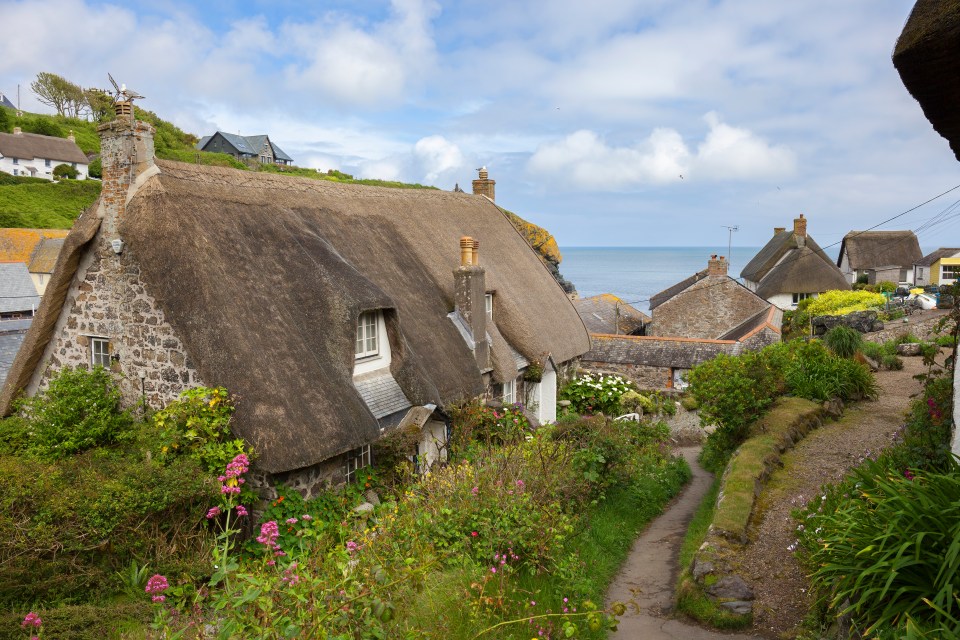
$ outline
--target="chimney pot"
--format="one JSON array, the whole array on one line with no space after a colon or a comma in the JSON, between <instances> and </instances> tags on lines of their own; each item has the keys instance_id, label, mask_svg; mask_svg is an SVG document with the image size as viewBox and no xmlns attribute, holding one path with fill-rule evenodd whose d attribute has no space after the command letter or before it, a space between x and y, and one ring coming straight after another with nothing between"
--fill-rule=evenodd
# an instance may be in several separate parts
<instances>
[{"instance_id":1,"label":"chimney pot","mask_svg":"<svg viewBox=\"0 0 960 640\"><path fill-rule=\"evenodd\" d=\"M795 235L799 238L805 238L807 234L807 221L802 213L801 213L798 218L794 219L794 231Z\"/></svg>"},{"instance_id":2,"label":"chimney pot","mask_svg":"<svg viewBox=\"0 0 960 640\"><path fill-rule=\"evenodd\" d=\"M479 259L478 255L479 251L479 242L477 239L473 239L471 249L471 261L474 266L479 266Z\"/></svg>"},{"instance_id":3,"label":"chimney pot","mask_svg":"<svg viewBox=\"0 0 960 640\"><path fill-rule=\"evenodd\" d=\"M13 133L14 135L18 135L22 134L22 130L21 127L17 126L16 125L13 129Z\"/></svg>"},{"instance_id":4,"label":"chimney pot","mask_svg":"<svg viewBox=\"0 0 960 640\"><path fill-rule=\"evenodd\" d=\"M71 129L67 138L69 140L74 142L76 141L74 131Z\"/></svg>"},{"instance_id":5,"label":"chimney pot","mask_svg":"<svg viewBox=\"0 0 960 640\"><path fill-rule=\"evenodd\" d=\"M489 175L486 167L481 167L479 170L479 178L472 181L473 191L473 195L483 195L487 197L492 201L495 201L495 180L489 179Z\"/></svg>"},{"instance_id":6,"label":"chimney pot","mask_svg":"<svg viewBox=\"0 0 960 640\"><path fill-rule=\"evenodd\" d=\"M777 234L785 231L785 227L774 227L774 235L778 235Z\"/></svg>"},{"instance_id":7,"label":"chimney pot","mask_svg":"<svg viewBox=\"0 0 960 640\"><path fill-rule=\"evenodd\" d=\"M472 265L473 249L473 239L467 235L460 238L460 266L463 267Z\"/></svg>"},{"instance_id":8,"label":"chimney pot","mask_svg":"<svg viewBox=\"0 0 960 640\"><path fill-rule=\"evenodd\" d=\"M728 262L724 256L718 256L715 254L710 257L708 264L707 276L726 276L728 273Z\"/></svg>"}]
</instances>

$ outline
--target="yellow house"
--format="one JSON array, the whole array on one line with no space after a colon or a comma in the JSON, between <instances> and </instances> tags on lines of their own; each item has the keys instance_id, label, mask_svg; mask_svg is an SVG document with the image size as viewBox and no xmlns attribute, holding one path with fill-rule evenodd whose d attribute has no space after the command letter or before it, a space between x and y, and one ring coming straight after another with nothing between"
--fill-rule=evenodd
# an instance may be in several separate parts
<instances>
[{"instance_id":1,"label":"yellow house","mask_svg":"<svg viewBox=\"0 0 960 640\"><path fill-rule=\"evenodd\" d=\"M930 285L949 285L960 279L960 248L940 248L926 256L914 264L914 283L919 286Z\"/></svg>"}]
</instances>

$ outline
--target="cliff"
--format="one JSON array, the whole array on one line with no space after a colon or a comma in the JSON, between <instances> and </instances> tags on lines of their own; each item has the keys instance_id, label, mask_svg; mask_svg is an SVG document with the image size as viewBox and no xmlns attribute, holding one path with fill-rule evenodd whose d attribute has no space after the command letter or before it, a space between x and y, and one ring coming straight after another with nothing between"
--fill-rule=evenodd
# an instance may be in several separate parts
<instances>
[{"instance_id":1,"label":"cliff","mask_svg":"<svg viewBox=\"0 0 960 640\"><path fill-rule=\"evenodd\" d=\"M568 294L576 291L575 286L560 274L559 267L562 257L556 241L550 232L543 228L527 221L516 214L500 207L512 223L520 232L529 244L538 254L541 260L548 268L556 280Z\"/></svg>"}]
</instances>

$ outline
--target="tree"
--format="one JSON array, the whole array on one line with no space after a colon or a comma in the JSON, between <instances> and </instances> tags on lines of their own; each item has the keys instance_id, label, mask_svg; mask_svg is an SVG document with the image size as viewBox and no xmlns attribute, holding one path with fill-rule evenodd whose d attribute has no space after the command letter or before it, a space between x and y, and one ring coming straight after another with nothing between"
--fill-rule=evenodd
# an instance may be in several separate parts
<instances>
[{"instance_id":1,"label":"tree","mask_svg":"<svg viewBox=\"0 0 960 640\"><path fill-rule=\"evenodd\" d=\"M88 106L86 97L82 88L59 75L46 72L40 72L30 86L40 102L56 109L58 115L72 117L79 117Z\"/></svg>"},{"instance_id":2,"label":"tree","mask_svg":"<svg viewBox=\"0 0 960 640\"><path fill-rule=\"evenodd\" d=\"M85 100L91 114L96 122L105 122L114 118L113 99L111 95L99 89L88 89L84 91Z\"/></svg>"},{"instance_id":3,"label":"tree","mask_svg":"<svg viewBox=\"0 0 960 640\"><path fill-rule=\"evenodd\" d=\"M11 129L11 122L10 115L7 108L0 106L0 132L9 132Z\"/></svg>"},{"instance_id":4,"label":"tree","mask_svg":"<svg viewBox=\"0 0 960 640\"><path fill-rule=\"evenodd\" d=\"M79 174L78 170L70 165L66 164L58 164L52 171L54 178L63 179L76 179Z\"/></svg>"}]
</instances>

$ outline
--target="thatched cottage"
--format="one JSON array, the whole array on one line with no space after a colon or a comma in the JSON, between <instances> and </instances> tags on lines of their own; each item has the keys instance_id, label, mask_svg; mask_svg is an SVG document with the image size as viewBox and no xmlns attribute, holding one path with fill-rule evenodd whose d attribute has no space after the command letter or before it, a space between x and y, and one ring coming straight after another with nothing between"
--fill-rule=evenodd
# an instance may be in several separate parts
<instances>
[{"instance_id":1,"label":"thatched cottage","mask_svg":"<svg viewBox=\"0 0 960 640\"><path fill-rule=\"evenodd\" d=\"M908 230L896 231L850 231L842 239L837 265L850 283L856 283L859 278L865 278L867 283L874 284L884 281L897 283L904 282L913 283L913 266L923 255L917 238L913 231Z\"/></svg>"},{"instance_id":2,"label":"thatched cottage","mask_svg":"<svg viewBox=\"0 0 960 640\"><path fill-rule=\"evenodd\" d=\"M722 353L734 355L747 350L756 350L781 340L782 311L728 276L728 260L714 255L709 259L707 268L653 296L650 301L652 319L646 326L644 336L602 334L591 331L591 350L582 357L582 366L597 371L612 372L627 376L643 388L656 389L683 388L686 371Z\"/></svg>"},{"instance_id":3,"label":"thatched cottage","mask_svg":"<svg viewBox=\"0 0 960 640\"><path fill-rule=\"evenodd\" d=\"M420 455L442 457L448 425L442 408L480 396L527 402L542 421L555 416L556 370L589 349L587 332L567 296L503 213L486 197L434 190L388 189L154 160L152 127L127 116L100 126L104 177L101 199L78 219L65 242L37 315L0 395L0 409L7 414L16 395L37 392L60 367L103 364L116 372L126 402L162 406L188 387L221 385L239 397L233 428L256 448L259 483L281 480L308 495L325 484L341 482L370 460L370 444L392 428L421 429ZM543 375L524 375L534 362Z\"/></svg>"},{"instance_id":4,"label":"thatched cottage","mask_svg":"<svg viewBox=\"0 0 960 640\"><path fill-rule=\"evenodd\" d=\"M789 231L780 227L774 229L774 235L744 268L740 274L746 287L762 298L785 310L796 308L799 301L829 290L851 290L851 284L834 263L807 232L807 221L801 213L794 221L793 229Z\"/></svg>"}]
</instances>

